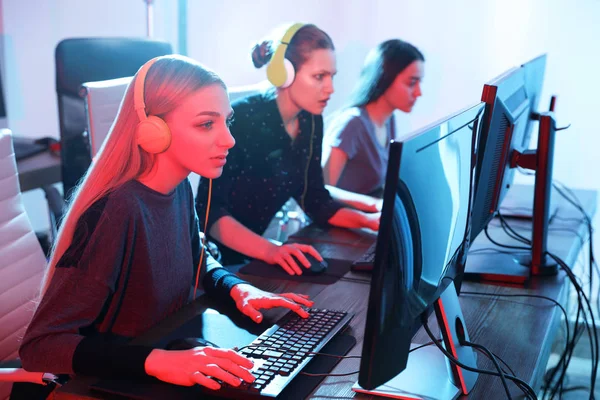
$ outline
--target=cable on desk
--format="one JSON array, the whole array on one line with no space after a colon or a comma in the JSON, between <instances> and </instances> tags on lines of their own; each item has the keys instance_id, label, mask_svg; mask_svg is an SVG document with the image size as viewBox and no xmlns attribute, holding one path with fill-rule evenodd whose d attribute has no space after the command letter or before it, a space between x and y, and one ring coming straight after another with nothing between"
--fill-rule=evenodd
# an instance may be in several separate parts
<instances>
[{"instance_id":1,"label":"cable on desk","mask_svg":"<svg viewBox=\"0 0 600 400\"><path fill-rule=\"evenodd\" d=\"M487 293L467 291L461 291L461 295L465 294L468 295L476 295L494 297L523 297L544 299L552 302L555 306L559 307L563 315L565 322L566 334L566 338L565 349L561 355L557 367L563 365L565 371L569 364L565 364L566 360L566 356L569 352L571 344L570 339L570 332L568 315L566 309L557 301L549 297L540 295L524 294L501 294ZM500 359L497 355L496 357Z\"/></svg>"},{"instance_id":2,"label":"cable on desk","mask_svg":"<svg viewBox=\"0 0 600 400\"><path fill-rule=\"evenodd\" d=\"M503 250L496 248L498 247L482 247L484 248L479 248L471 250L469 250L468 255L479 255L479 254L483 255L491 253L498 253L512 255L517 255L522 254L514 251L512 251ZM529 254L524 252L523 255L527 254Z\"/></svg>"},{"instance_id":3,"label":"cable on desk","mask_svg":"<svg viewBox=\"0 0 600 400\"><path fill-rule=\"evenodd\" d=\"M563 389L563 381L576 344L584 330L587 332L590 341L592 364L592 386L590 398L593 398L593 388L595 384L595 378L597 374L598 362L598 340L592 308L577 278L572 272L571 268L559 258L547 251L547 255L554 259L567 274L575 289L577 294L578 305L574 333L568 347L562 355L556 367L551 370L550 376L546 381L546 386L544 392L544 398L558 371L562 370L551 392L552 399L557 393L560 394ZM510 246L499 243L491 239L487 231L486 234L493 243L501 247L514 249L517 246ZM505 219L502 224L504 230L514 232ZM583 322L582 331L578 331L579 325L579 316L583 315ZM593 333L588 322L588 311L592 319ZM593 255L589 257L592 259Z\"/></svg>"},{"instance_id":4,"label":"cable on desk","mask_svg":"<svg viewBox=\"0 0 600 400\"><path fill-rule=\"evenodd\" d=\"M428 325L427 318L422 318L422 323L425 330L428 335L441 352L454 364L463 369L470 371L488 375L497 376L501 376L498 372L480 369L469 366L463 363L457 359L436 341L436 340ZM506 378L514 382L519 383L518 387L519 386L529 398L537 400L537 397L534 390L525 382L519 378L512 375L504 374Z\"/></svg>"},{"instance_id":5,"label":"cable on desk","mask_svg":"<svg viewBox=\"0 0 600 400\"><path fill-rule=\"evenodd\" d=\"M568 347L565 350L555 368L552 369L550 375L546 380L546 385L543 396L545 397L548 390L551 386L557 373L560 371L558 378L551 390L551 399L557 394L560 394L563 388L563 381L576 344L584 330L587 332L590 342L592 361L592 374L591 378L594 382L597 374L598 356L597 334L591 306L577 278L569 267L561 259L550 253L546 254L554 259L567 274L575 289L577 294L578 308L574 332ZM579 316L582 315L584 325L581 332L578 330L579 326ZM588 322L588 311L594 325L593 334ZM495 242L496 245L507 248L513 248L516 246L508 246ZM503 221L506 229L511 228L507 221ZM593 398L593 392L590 398Z\"/></svg>"},{"instance_id":6,"label":"cable on desk","mask_svg":"<svg viewBox=\"0 0 600 400\"><path fill-rule=\"evenodd\" d=\"M346 376L359 373L361 371L356 371L352 372L339 374L315 374L303 372L298 373L306 376L319 377L326 376L324 377L331 376ZM429 342L424 344L423 344L409 350L409 353L430 345L434 344L433 342ZM351 356L349 357L362 358L359 356ZM320 354L323 355L327 356L327 354Z\"/></svg>"},{"instance_id":7,"label":"cable on desk","mask_svg":"<svg viewBox=\"0 0 600 400\"><path fill-rule=\"evenodd\" d=\"M589 259L590 289L589 294L590 298L592 297L593 275L594 269L600 278L600 270L596 261L593 249L593 235L594 231L591 216L587 214L581 203L573 191L559 181L555 180L553 182L553 187L557 192L560 195L578 210L583 216L588 228L589 244ZM600 296L598 296L596 305L597 307L597 312L600 312ZM567 193L571 196L570 198Z\"/></svg>"},{"instance_id":8,"label":"cable on desk","mask_svg":"<svg viewBox=\"0 0 600 400\"><path fill-rule=\"evenodd\" d=\"M499 361L506 366L508 370L511 374L516 376L515 372L512 369L502 358L493 352L490 353ZM489 355L484 351L480 349L476 348L475 349L488 358L489 358ZM527 389L521 386L519 383L515 382L515 383L522 391L526 391ZM503 369L502 370L506 375L507 371Z\"/></svg>"},{"instance_id":9,"label":"cable on desk","mask_svg":"<svg viewBox=\"0 0 600 400\"><path fill-rule=\"evenodd\" d=\"M570 267L561 259L557 256L547 251L547 255L556 261L559 266L566 272L574 286L579 296L579 299L583 301L582 313L588 335L590 342L591 359L592 363L592 369L590 391L590 399L593 399L599 360L598 353L599 345L598 334L595 319L593 314L593 310L587 297L578 282ZM591 321L592 328L591 329L588 320L587 312L589 312L589 317ZM566 374L566 369L562 373L561 378ZM553 393L557 392L553 389Z\"/></svg>"},{"instance_id":10,"label":"cable on desk","mask_svg":"<svg viewBox=\"0 0 600 400\"><path fill-rule=\"evenodd\" d=\"M492 238L491 237L489 233L488 226L486 225L484 229L484 232L489 241L496 245L500 247L518 250L531 250L531 248L529 247L515 246L503 244L498 242Z\"/></svg>"},{"instance_id":11,"label":"cable on desk","mask_svg":"<svg viewBox=\"0 0 600 400\"><path fill-rule=\"evenodd\" d=\"M486 354L488 358L492 361L497 371L499 372L501 381L508 399L512 400L512 397L510 393L506 379L506 375L500 366L497 359L492 353L492 352L485 347L481 345L469 342L470 341L462 340L461 345L474 348L479 350Z\"/></svg>"}]
</instances>

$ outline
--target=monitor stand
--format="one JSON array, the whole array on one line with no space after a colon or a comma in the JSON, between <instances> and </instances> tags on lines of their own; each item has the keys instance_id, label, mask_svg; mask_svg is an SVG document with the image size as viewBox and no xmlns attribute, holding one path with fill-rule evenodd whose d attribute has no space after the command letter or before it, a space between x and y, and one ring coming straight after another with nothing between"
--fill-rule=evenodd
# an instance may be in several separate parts
<instances>
[{"instance_id":1,"label":"monitor stand","mask_svg":"<svg viewBox=\"0 0 600 400\"><path fill-rule=\"evenodd\" d=\"M351 388L354 392L399 399L419 399L428 400L437 399L441 400L452 399L470 393L476 382L479 374L454 366L434 344L411 351L419 345L412 343L406 369L388 382L372 390L367 390L361 387L357 383ZM459 344L459 337L469 338L454 284L452 282L434 304L435 314L442 336L445 348L464 364L477 368L475 354L471 348Z\"/></svg>"},{"instance_id":2,"label":"monitor stand","mask_svg":"<svg viewBox=\"0 0 600 400\"><path fill-rule=\"evenodd\" d=\"M526 284L531 276L543 276L556 275L558 270L557 264L552 262L547 255L547 243L552 182L553 159L556 128L555 121L551 113L533 114L540 121L537 148L533 150L527 150L523 152L513 151L510 162L511 168L519 167L535 171L531 251L525 256L494 255L494 257L487 257L484 264L473 261L473 256L468 256L464 274L464 280L492 283ZM497 261L490 261L496 257ZM516 259L517 263L512 262Z\"/></svg>"}]
</instances>

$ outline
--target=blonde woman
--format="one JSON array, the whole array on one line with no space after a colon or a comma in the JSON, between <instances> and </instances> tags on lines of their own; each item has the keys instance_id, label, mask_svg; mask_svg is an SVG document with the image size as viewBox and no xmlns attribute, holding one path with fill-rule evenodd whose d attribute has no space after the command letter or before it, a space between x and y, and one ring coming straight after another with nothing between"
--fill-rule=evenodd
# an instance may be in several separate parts
<instances>
[{"instance_id":1,"label":"blonde woman","mask_svg":"<svg viewBox=\"0 0 600 400\"><path fill-rule=\"evenodd\" d=\"M210 179L220 177L229 150L235 142L228 129L232 113L225 86L217 75L189 59L177 56L165 56L149 62L139 71L124 97L118 115L104 146L75 193L55 245L42 289L40 302L19 351L26 370L108 377L115 376L131 378L149 375L170 383L187 386L197 384L217 390L220 386L214 378L236 386L243 380L250 382L255 379L248 370L253 366L249 360L231 350L206 347L177 351L170 351L141 346L124 346L128 340L139 335L190 301L197 268L204 253L188 175L192 171ZM299 305L313 305L305 296L291 294L276 295L259 290L224 270L207 253L200 269L200 280L208 294L225 299L232 298L240 311L257 322L262 321L261 308L286 307L306 318L307 314Z\"/></svg>"}]
</instances>

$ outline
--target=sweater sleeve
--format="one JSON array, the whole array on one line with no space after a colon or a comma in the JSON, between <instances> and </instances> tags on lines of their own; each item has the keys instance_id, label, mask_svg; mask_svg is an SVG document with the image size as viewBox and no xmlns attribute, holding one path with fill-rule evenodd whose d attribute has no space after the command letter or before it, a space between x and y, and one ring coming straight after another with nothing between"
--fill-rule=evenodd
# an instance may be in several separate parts
<instances>
[{"instance_id":1,"label":"sweater sleeve","mask_svg":"<svg viewBox=\"0 0 600 400\"><path fill-rule=\"evenodd\" d=\"M128 246L135 231L134 219L120 206L103 199L94 204L79 218L71 245L57 262L55 271L26 332L19 352L24 368L30 371L40 371L61 374L81 374L103 376L133 376L144 374L144 360L153 348L134 347L113 341L100 334L82 334L93 331L94 324L103 318L106 306L114 292L116 282L128 253Z\"/></svg>"}]
</instances>

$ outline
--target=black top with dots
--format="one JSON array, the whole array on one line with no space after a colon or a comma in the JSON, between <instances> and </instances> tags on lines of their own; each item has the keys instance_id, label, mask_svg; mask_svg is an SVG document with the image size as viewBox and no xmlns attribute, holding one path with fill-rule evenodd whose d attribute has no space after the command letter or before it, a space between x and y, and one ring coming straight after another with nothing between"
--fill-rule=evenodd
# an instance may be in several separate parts
<instances>
[{"instance_id":1,"label":"black top with dots","mask_svg":"<svg viewBox=\"0 0 600 400\"><path fill-rule=\"evenodd\" d=\"M299 114L299 133L293 141L286 131L272 91L243 98L233 103L235 120L230 129L237 143L230 151L221 177L213 181L212 199L208 227L201 226L202 231L209 232L212 225L223 216L229 215L257 234L262 234L275 214L289 198L293 197L301 205L303 200L305 212L317 223L324 224L343 206L332 199L324 184L321 166L321 154L323 135L323 117L303 111ZM202 225L204 221L208 191L208 180L201 179L196 200L196 208ZM229 249L222 249L224 265L239 262L244 258ZM303 197L305 178L308 183L307 191ZM312 152L310 151L313 122ZM311 161L306 172L309 155Z\"/></svg>"}]
</instances>

